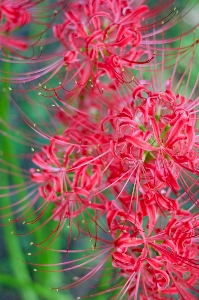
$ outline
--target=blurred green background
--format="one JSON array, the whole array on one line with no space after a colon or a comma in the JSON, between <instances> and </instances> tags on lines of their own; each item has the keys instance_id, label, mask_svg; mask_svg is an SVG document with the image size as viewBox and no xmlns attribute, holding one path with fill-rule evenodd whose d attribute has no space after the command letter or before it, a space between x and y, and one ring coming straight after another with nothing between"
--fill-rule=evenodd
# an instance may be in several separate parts
<instances>
[{"instance_id":1,"label":"blurred green background","mask_svg":"<svg viewBox=\"0 0 199 300\"><path fill-rule=\"evenodd\" d=\"M38 255L29 257L28 252L35 251L34 246L30 246L32 239L35 243L40 242L46 238L46 227L41 228L30 236L20 237L10 233L13 232L23 232L23 226L26 226L25 232L27 229L27 225L13 223L7 226L0 226L0 300L65 300L75 299L81 296L90 294L91 285L97 284L96 279L90 279L84 286L80 286L70 291L60 291L50 290L49 287L59 287L77 279L81 275L81 270L63 273L42 273L34 270L36 267L26 264L21 261L29 261L37 264L46 263L44 264L58 263L61 255L50 250ZM9 88L9 82L6 83L0 83L0 117L17 130L9 129L7 125L2 123L0 125L0 158L9 162L13 165L29 169L32 165L28 162L30 149L29 146L20 145L14 138L19 139L22 137L22 133L28 134L32 140L35 137L23 122L18 110L10 100L12 96L18 105L23 107L23 111L29 113L30 119L35 121L35 111L30 111L30 101L26 101L23 93L16 95ZM14 171L11 166L5 165L0 159L0 187L12 185L24 185L23 178L20 174L20 170L15 170L17 175L9 174L9 171ZM198 22L199 11L198 6L185 18L184 27L185 30ZM39 113L43 122L42 126L47 127L49 123L49 112L45 107L45 99L42 99L39 108ZM66 244L66 239L67 232L65 231L56 239L56 249L62 249ZM188 92L189 95L198 75L198 65L195 63L192 70L192 75ZM178 63L178 73L179 79L187 63L186 59ZM9 205L13 200L13 197L5 196L0 199L3 206ZM175 28L168 31L169 38L181 33L181 27ZM186 37L185 44L191 44L193 41L193 33ZM28 95L35 101L39 101L37 92L32 92ZM1 63L1 68L5 71L9 72L10 68L9 64ZM112 295L107 295L97 296L97 299L110 299ZM88 240L81 240L82 248L87 248ZM183 1L175 1L180 10ZM195 61L199 63L199 51L196 51L196 57ZM1 189L0 194L9 193L8 189ZM169 78L171 70L165 71L165 77ZM20 72L24 72L23 65L18 66ZM19 197L24 197L23 191L16 196ZM42 139L38 138L38 143L43 143ZM98 285L102 279L98 277ZM182 83L185 85L187 76ZM53 129L49 129L49 133L53 132ZM198 3L198 0L190 2ZM196 35L199 38L198 29ZM5 211L9 214L9 208ZM99 275L103 277L103 272ZM7 173L3 170L7 169Z\"/></svg>"}]
</instances>

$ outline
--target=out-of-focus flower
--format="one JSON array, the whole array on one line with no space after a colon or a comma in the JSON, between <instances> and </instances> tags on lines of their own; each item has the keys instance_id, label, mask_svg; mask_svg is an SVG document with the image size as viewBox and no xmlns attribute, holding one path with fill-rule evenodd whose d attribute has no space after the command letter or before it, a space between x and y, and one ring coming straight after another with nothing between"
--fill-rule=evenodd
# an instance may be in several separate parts
<instances>
[{"instance_id":1,"label":"out-of-focus flower","mask_svg":"<svg viewBox=\"0 0 199 300\"><path fill-rule=\"evenodd\" d=\"M154 58L154 54L148 55L152 44L158 44L157 37L159 33L167 30L172 25L180 20L176 15L177 10L176 7L172 7L173 3L172 1L163 2L159 3L150 9L147 1L143 1L136 3L129 1L96 1L90 0L72 4L66 10L62 24L56 24L53 28L55 37L60 40L63 50L63 63L66 68L66 75L61 82L64 86L69 84L73 86L72 91L84 87L90 79L92 85L99 85L105 76L106 80L116 79L120 82L125 83L129 70L148 63ZM159 14L164 10L164 14L161 20Z\"/></svg>"},{"instance_id":2,"label":"out-of-focus flower","mask_svg":"<svg viewBox=\"0 0 199 300\"><path fill-rule=\"evenodd\" d=\"M161 1L152 6L150 1L139 1L135 2L127 1L96 1L90 0L85 2L79 1L76 3L71 2L66 5L61 2L56 3L59 10L59 23L54 25L52 20L48 22L47 28L53 27L54 38L48 38L34 43L34 49L37 46L42 46L42 53L36 56L37 50L30 59L26 59L25 63L31 68L31 71L22 74L16 77L15 71L10 77L10 81L17 84L33 82L27 88L36 88L47 83L53 88L59 91L63 88L67 91L67 99L76 95L88 84L93 87L97 86L100 91L105 80L115 84L118 82L127 84L132 81L132 69L139 69L147 67L150 61L154 59L154 54L162 59L162 49L167 55L167 61L174 58L179 52L180 47L182 54L187 51L182 47L175 46L166 50L164 45L169 42L174 43L181 38L191 32L182 32L177 36L171 39L166 39L165 36L168 30L172 27L179 24L184 16L188 14L192 6L187 0L180 12L172 1ZM59 47L51 53L47 52L50 44L52 48L55 42ZM15 62L12 57L9 62ZM34 67L35 61L38 62Z\"/></svg>"},{"instance_id":3,"label":"out-of-focus flower","mask_svg":"<svg viewBox=\"0 0 199 300\"><path fill-rule=\"evenodd\" d=\"M28 59L22 52L34 47L42 38L42 36L48 28L50 28L57 14L64 8L64 4L60 1L50 5L46 0L36 0L32 1L26 0L14 0L16 1L8 0L2 0L0 4L0 41L1 59L3 60L10 59L10 61L15 62L15 59ZM33 36L28 35L24 30L30 30L30 27L34 25L37 29L37 33ZM8 56L8 51L15 55L13 56ZM35 55L33 49L33 58Z\"/></svg>"}]
</instances>

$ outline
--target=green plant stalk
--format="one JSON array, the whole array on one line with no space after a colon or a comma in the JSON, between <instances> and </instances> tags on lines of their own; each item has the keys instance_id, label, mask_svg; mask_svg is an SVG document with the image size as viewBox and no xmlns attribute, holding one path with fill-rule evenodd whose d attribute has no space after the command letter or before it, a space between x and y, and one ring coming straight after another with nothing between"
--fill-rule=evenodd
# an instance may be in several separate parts
<instances>
[{"instance_id":1,"label":"green plant stalk","mask_svg":"<svg viewBox=\"0 0 199 300\"><path fill-rule=\"evenodd\" d=\"M27 261L27 256L24 256L18 237L14 235L11 236L11 232L16 232L16 227L14 223L13 223L8 226L4 226L5 243L9 254L12 271L17 280L19 279L29 283L29 287L27 288L24 286L20 292L23 299L38 300L37 294L34 289L35 288L30 288L32 280L28 266L19 260ZM42 274L38 272L34 276L39 282L43 284L43 289L47 291L49 287L59 287L62 283L62 277L61 273L52 274L51 272L40 275ZM10 110L9 95L10 91L8 82L4 82L2 91L3 91L0 103L0 117L5 121L9 121L7 116L10 116ZM34 258L36 259L35 263L46 263L44 264L55 263L58 259L58 254L51 251L47 251ZM15 143L2 135L0 148L5 158L7 154L13 153L15 148L16 148ZM46 234L45 229L41 228L41 229L33 233L33 242L36 243L40 242L46 238ZM16 175L12 177L12 182L15 184L24 184L23 176L19 171L17 177ZM9 175L5 174L1 174L1 186L9 186ZM17 159L13 154L9 158L10 163L15 166L20 167L19 163ZM4 205L8 207L11 203L9 197L4 197ZM4 71L9 73L9 65L5 63L4 66ZM5 133L7 130L6 126L2 126L2 129ZM67 299L71 298L69 292L67 292ZM29 213L34 213L33 208ZM11 209L8 211L7 209L7 213L11 213ZM58 295L57 295L56 299L60 299ZM9 189L5 192L9 193ZM59 238L58 244L60 244L60 240ZM20 260L16 259L19 258Z\"/></svg>"},{"instance_id":2,"label":"green plant stalk","mask_svg":"<svg viewBox=\"0 0 199 300\"><path fill-rule=\"evenodd\" d=\"M19 278L13 279L14 278L8 275L4 275L0 274L0 283L6 286L15 288L19 290L19 291L25 288L23 287L25 286L29 289L34 289L35 292L41 297L42 297L47 300L53 300L51 299L62 300L73 300L73 299L60 292L58 292L54 290L45 289L42 284L37 283L33 283L29 281L26 281ZM31 298L27 298L25 299L29 299Z\"/></svg>"},{"instance_id":3,"label":"green plant stalk","mask_svg":"<svg viewBox=\"0 0 199 300\"><path fill-rule=\"evenodd\" d=\"M31 277L29 273L28 266L17 259L18 258L25 260L20 244L17 237L13 235L11 237L11 232L14 232L16 228L13 222L8 226L4 226L4 231L5 243L8 253L10 257L10 260L12 271L15 277L20 280L31 283ZM9 105L9 83L5 82L3 85L3 91L0 103L0 116L5 122L10 114ZM29 299L32 300L39 300L35 291L31 287L24 285L20 292L22 299L25 300ZM11 141L7 138L3 136L1 136L2 143L1 148L4 157L8 153L9 153L13 146ZM9 175L3 174L1 178L1 186L9 186ZM4 199L4 205L9 206L10 204L10 199L7 195ZM10 158L10 163L17 166L17 160L14 156ZM4 62L4 71L9 73L9 64ZM18 176L17 181L19 183L23 182L23 179ZM6 132L6 128L7 127L3 126L2 130ZM6 212L11 212L11 208ZM9 193L9 189L5 192Z\"/></svg>"}]
</instances>

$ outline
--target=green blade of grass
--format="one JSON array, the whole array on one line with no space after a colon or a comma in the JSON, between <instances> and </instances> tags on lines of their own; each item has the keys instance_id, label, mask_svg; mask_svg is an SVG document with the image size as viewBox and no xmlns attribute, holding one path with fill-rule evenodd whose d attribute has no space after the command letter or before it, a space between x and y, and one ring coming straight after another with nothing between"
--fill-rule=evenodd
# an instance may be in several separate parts
<instances>
[{"instance_id":1,"label":"green blade of grass","mask_svg":"<svg viewBox=\"0 0 199 300\"><path fill-rule=\"evenodd\" d=\"M28 289L26 285L24 285L20 292L22 299L38 300L37 294L33 288L31 288L31 281L32 283L31 273L28 266L19 260L26 261L27 253L25 256L24 254L18 237L14 235L11 236L11 232L16 232L16 227L14 223L13 223L8 226L5 226L3 230L5 237L5 244L9 255L11 267L13 274L16 278L16 280L21 280L25 282L29 282ZM3 154L3 158L9 157L9 163L16 167L20 167L19 161L15 155L15 152L17 155L17 147L14 142L7 137L2 136L0 138L1 141L0 148ZM62 273L52 273L50 272L45 274L37 272L37 274L32 274L35 279L43 285L43 289L47 291L49 287L58 287L62 285ZM5 121L9 122L8 117L11 113L10 110L9 95L10 91L8 83L3 83L3 92L0 103L0 117ZM56 263L58 259L57 253L47 251L38 256L34 257L34 263L40 264L45 263L45 264ZM45 239L47 234L45 228L41 228L33 234L33 239L34 243L38 243ZM25 184L22 174L18 170L18 175L12 176L11 180L13 184ZM1 174L1 186L9 186L10 182L10 175L5 174ZM11 199L7 196L8 197L4 197L4 205L8 207L11 203ZM4 63L4 68L5 72L9 72L9 65ZM61 249L61 238L60 236L56 246ZM6 126L2 126L1 128L4 132L8 132ZM72 299L68 291L66 294L67 299ZM7 209L7 213L12 213L11 209ZM33 209L28 212L30 213L34 213ZM9 189L4 192L9 194ZM56 300L61 298L57 295ZM24 191L24 195L21 195L22 197L26 195ZM9 169L12 171L12 168ZM20 260L16 259L19 258Z\"/></svg>"},{"instance_id":2,"label":"green blade of grass","mask_svg":"<svg viewBox=\"0 0 199 300\"><path fill-rule=\"evenodd\" d=\"M41 284L37 283L31 283L30 281L26 281L19 278L17 278L13 279L13 277L8 275L4 275L0 274L0 284L18 289L20 292L26 285L26 288L34 290L38 295L38 296L42 297L47 300L53 300L51 299L62 300L72 300L74 299L69 296L64 294L65 293L58 292L54 290L46 289ZM32 299L33 298L28 298L28 295L26 295L26 300L28 299Z\"/></svg>"},{"instance_id":3,"label":"green blade of grass","mask_svg":"<svg viewBox=\"0 0 199 300\"><path fill-rule=\"evenodd\" d=\"M16 230L14 223L9 226L5 226L3 227L5 242L6 247L10 258L10 262L13 274L18 279L31 283L31 277L27 265L20 262L17 258L25 260L23 254L20 244L17 237L13 235L11 236L11 232ZM3 84L3 91L0 103L0 117L6 121L9 114L9 89L8 82ZM30 285L29 289L25 284L20 292L22 299L25 300L29 299L32 300L39 300L34 290ZM7 138L1 135L1 149L4 157L13 146L11 141ZM2 174L1 179L1 186L9 186L9 175L5 174ZM3 202L4 200L4 205L9 206L10 202L9 196L5 196ZM15 157L10 158L10 163L15 165L17 161ZM4 68L5 72L9 72L9 64L5 63ZM6 128L7 127L3 126L2 130L6 132ZM21 181L20 177L17 180L19 184ZM11 212L11 208L6 212ZM9 193L9 187L6 192Z\"/></svg>"}]
</instances>

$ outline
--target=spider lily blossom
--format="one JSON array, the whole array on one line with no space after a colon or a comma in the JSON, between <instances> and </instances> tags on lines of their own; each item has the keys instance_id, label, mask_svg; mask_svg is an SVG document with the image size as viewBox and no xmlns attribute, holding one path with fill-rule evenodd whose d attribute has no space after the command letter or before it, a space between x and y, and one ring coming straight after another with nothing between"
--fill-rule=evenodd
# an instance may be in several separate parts
<instances>
[{"instance_id":1,"label":"spider lily blossom","mask_svg":"<svg viewBox=\"0 0 199 300\"><path fill-rule=\"evenodd\" d=\"M10 82L18 84L27 83L29 89L35 89L47 83L53 88L59 91L64 88L67 92L68 99L79 93L86 85L96 86L101 91L103 81L126 83L132 80L132 69L144 68L153 60L155 55L162 56L161 52L167 42L173 43L190 32L184 32L171 40L164 38L166 32L175 25L177 26L188 13L192 7L188 1L180 11L173 5L173 1L161 1L155 5L149 8L150 1L139 1L136 3L129 1L96 1L90 0L88 1L80 1L68 3L64 6L62 2L57 4L60 8L59 20L63 22L54 25L48 24L53 30L54 38L46 39L46 45L53 44L57 45L57 50L52 53L48 53L48 46L45 47L45 41L39 41L34 44L35 50L38 46L42 46L42 52L38 56L33 53L33 56L25 61L31 71L20 75L16 77L14 73L10 77ZM178 52L178 48L167 50L168 61ZM9 57L7 61L15 63L14 57ZM35 59L37 62L38 69L33 68ZM51 83L57 77L57 84ZM187 50L182 48L182 53ZM21 60L16 63L24 63Z\"/></svg>"},{"instance_id":2,"label":"spider lily blossom","mask_svg":"<svg viewBox=\"0 0 199 300\"><path fill-rule=\"evenodd\" d=\"M18 155L25 161L29 161L27 167L13 166L8 158L13 156L5 152L5 159L1 159L2 169L13 176L20 176L24 178L24 182L1 187L2 193L1 198L8 196L13 200L12 204L0 208L4 213L1 217L6 223L23 222L28 232L12 233L18 235L31 234L42 228L46 229L46 238L38 243L31 242L33 256L47 250L65 254L63 261L57 264L37 264L38 272L56 271L57 265L65 272L81 269L81 277L65 286L56 288L58 290L72 289L95 277L100 282L92 286L90 296L107 295L111 299L135 299L147 300L177 297L181 299L197 299L198 289L198 227L199 223L198 210L199 141L198 120L198 100L197 89L199 78L192 70L198 42L195 31L193 34L195 39L190 46L182 46L184 34L178 37L181 45L173 50L166 50L163 29L168 30L172 24L177 24L180 19L173 8L165 17L158 19L161 9L170 10L173 1L162 1L149 10L147 1L91 0L73 2L66 7L60 4L60 21L53 26L53 39L49 39L49 43L56 40L61 47L51 56L39 57L38 62L44 63L52 59L53 63L47 69L43 67L39 73L35 72L21 75L25 81L32 81L51 72L40 85L41 92L37 93L37 101L33 101L26 93L26 108L19 108L16 102L12 100L13 106L18 109L27 126L27 131L18 136L16 130L0 119L3 126L2 134L28 147L29 153ZM49 79L55 80L56 72L63 78L58 87L50 86ZM56 240L60 235L64 235L64 250L56 249ZM183 57L188 65L179 77L179 67ZM31 18L17 20L23 24L28 23ZM99 279L103 271L109 279ZM19 83L22 78L12 78L14 83ZM188 5L180 15L186 15ZM163 38L161 48L159 44L161 34ZM152 54L159 51L162 57ZM48 86L42 84L48 81ZM34 266L32 261L27 263Z\"/></svg>"},{"instance_id":3,"label":"spider lily blossom","mask_svg":"<svg viewBox=\"0 0 199 300\"><path fill-rule=\"evenodd\" d=\"M30 48L33 49L33 55L30 57L35 59L34 47L38 44L44 34L51 26L56 16L59 13L61 7L62 10L65 5L61 2L49 5L46 0L38 0L34 1L24 0L23 1L17 0L13 1L9 0L2 0L0 4L0 48L1 60L4 61L8 60L14 63L28 59L30 56L26 55L26 51ZM36 25L37 29L37 33L33 36L25 36L23 31L24 29L28 31L32 25ZM12 54L8 54L9 51ZM55 10L58 8L59 10Z\"/></svg>"}]
</instances>

